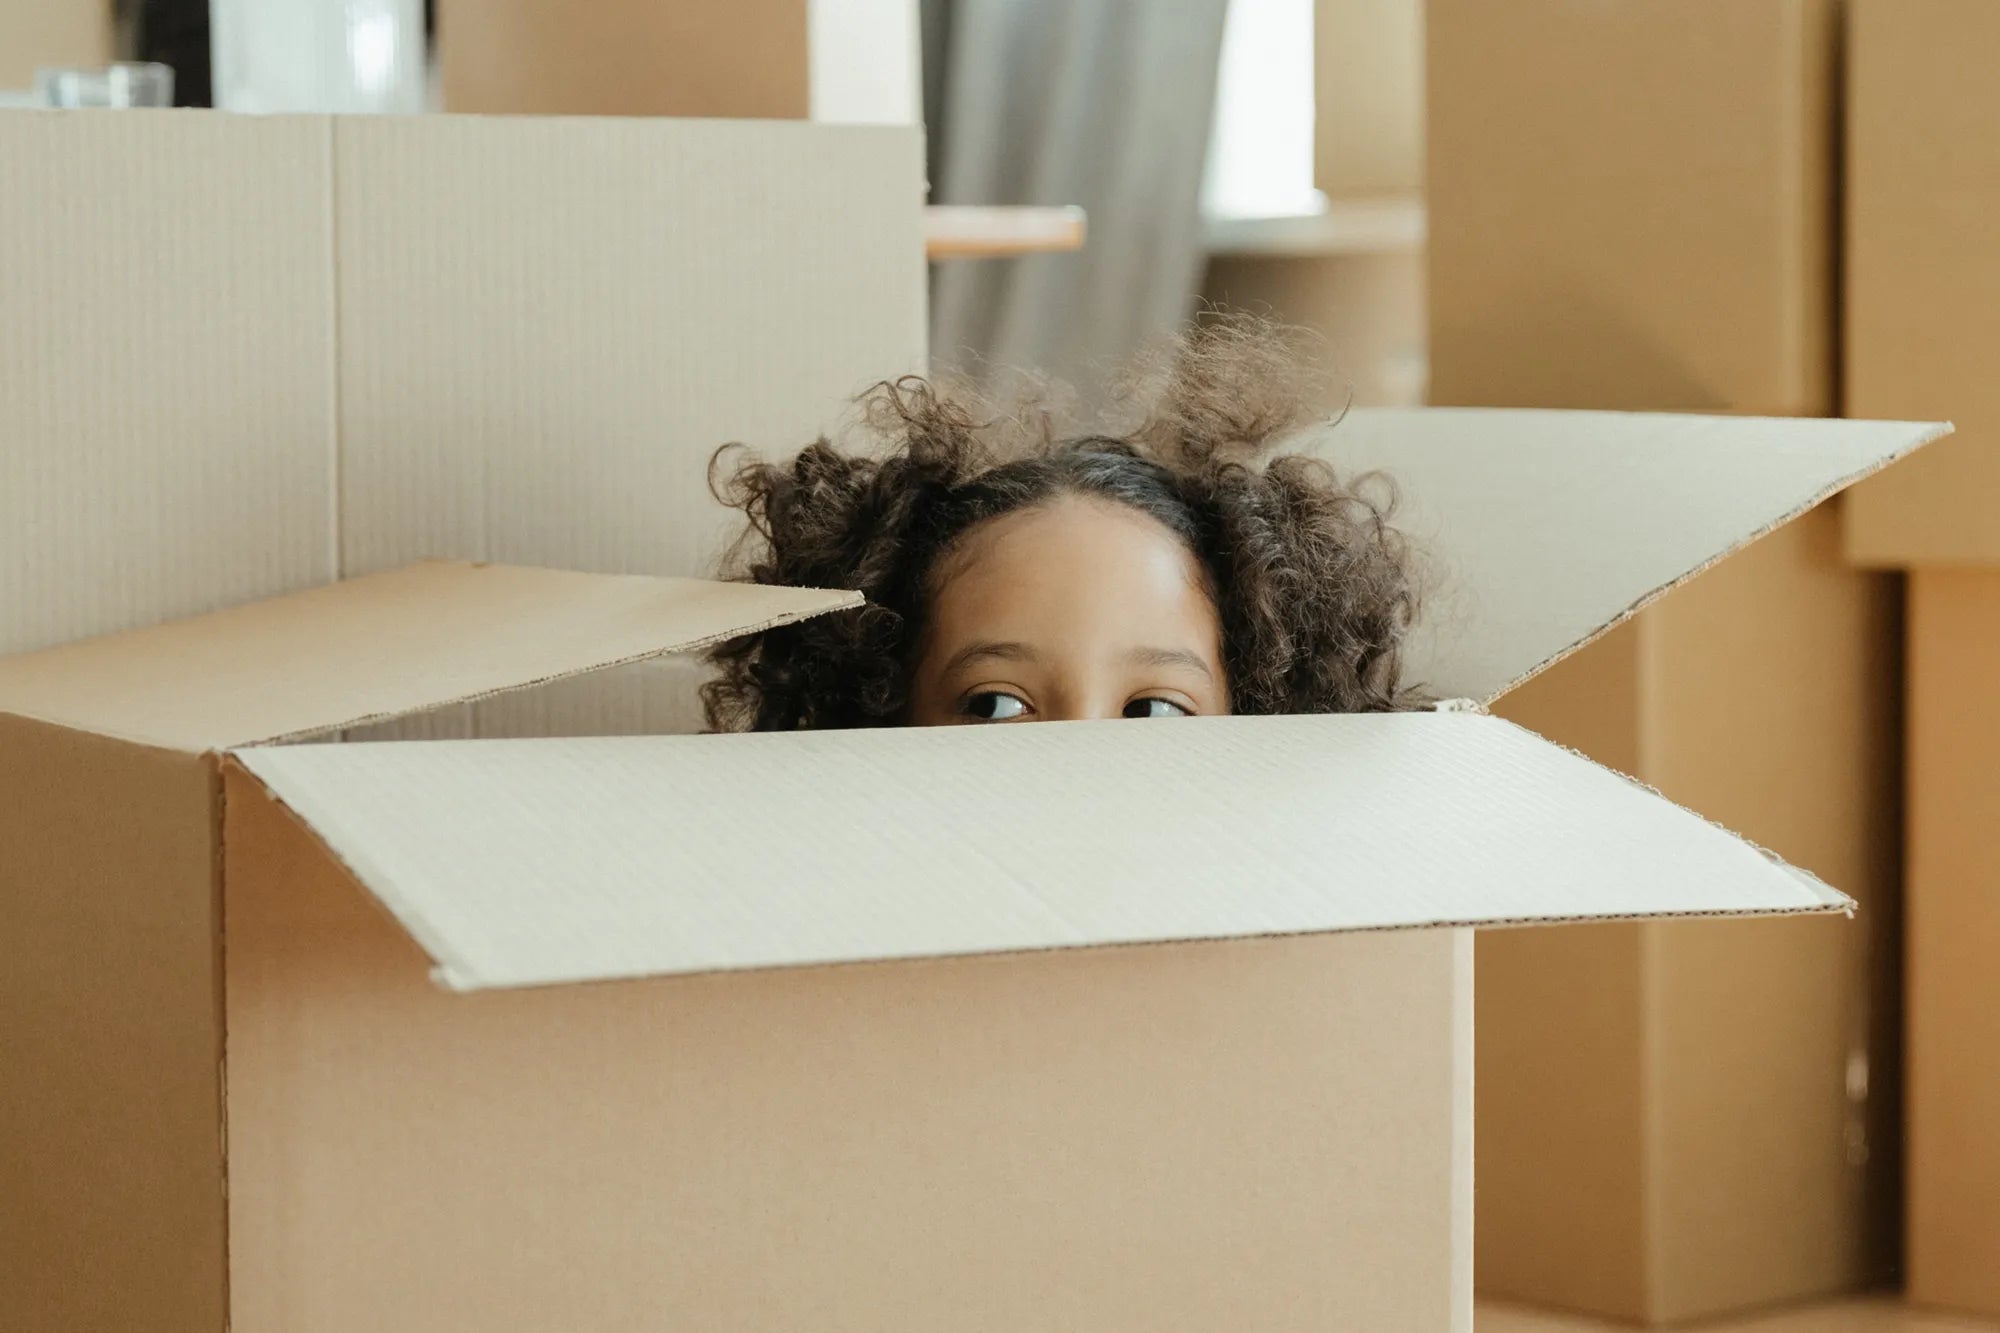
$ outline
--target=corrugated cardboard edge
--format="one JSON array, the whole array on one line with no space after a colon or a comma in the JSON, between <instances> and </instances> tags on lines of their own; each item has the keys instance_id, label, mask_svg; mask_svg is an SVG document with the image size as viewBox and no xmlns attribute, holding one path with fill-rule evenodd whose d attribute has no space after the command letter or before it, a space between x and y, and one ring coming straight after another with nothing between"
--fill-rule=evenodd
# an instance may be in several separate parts
<instances>
[{"instance_id":1,"label":"corrugated cardboard edge","mask_svg":"<svg viewBox=\"0 0 2000 1333\"><path fill-rule=\"evenodd\" d=\"M1855 899L1827 884L1817 876L1749 838L1671 798L1651 784L1602 763L1573 748L1554 741L1515 722L1491 713L1487 705L1476 700L1443 700L1431 710L1443 713L1469 712L1487 716L1609 774L1696 819L1751 850L1800 882L1803 887L1821 900L1820 905L1789 909L1756 909L1692 912L1669 912L1621 917L1571 916L1493 921L1477 928L1509 928L1527 925L1627 921L1666 920L1710 916L1749 917L1839 914L1852 920L1859 906ZM1783 526L1783 520L1767 531Z\"/></svg>"},{"instance_id":2,"label":"corrugated cardboard edge","mask_svg":"<svg viewBox=\"0 0 2000 1333\"><path fill-rule=\"evenodd\" d=\"M538 990L581 985L593 986L678 978L833 968L938 964L977 958L1000 958L1032 954L1170 948L1337 934L1359 934L1427 930L1488 930L1577 924L1704 919L1748 919L1837 914L1852 917L1855 901L1767 850L1711 820L1695 815L1701 822L1754 851L1797 880L1818 902L1783 908L1718 908L1639 913L1583 914L1477 919L1451 919L1334 929L1267 931L1253 934L1081 944L791 963L761 964L671 972L636 971L574 981L550 981L500 985L483 982L462 962L451 957L420 912L391 906L357 865L330 845L315 826L274 791L247 765L225 752L220 759L226 771L255 786L284 816L298 825L363 895L432 961L431 980L440 988L459 993ZM1478 713L1552 745L1534 732L1489 714L1482 705L1456 701L1437 710ZM1661 800L1668 800L1653 788L1563 747L1557 747ZM409 910L409 921L398 912Z\"/></svg>"},{"instance_id":3,"label":"corrugated cardboard edge","mask_svg":"<svg viewBox=\"0 0 2000 1333\"><path fill-rule=\"evenodd\" d=\"M1954 422L1912 423L1926 425L1928 429L1906 446L1822 487L1805 501L1685 573L1642 596L1612 618L1478 702L1486 707L1634 618L1647 607L1761 539L1791 523L1833 497L1955 431Z\"/></svg>"}]
</instances>

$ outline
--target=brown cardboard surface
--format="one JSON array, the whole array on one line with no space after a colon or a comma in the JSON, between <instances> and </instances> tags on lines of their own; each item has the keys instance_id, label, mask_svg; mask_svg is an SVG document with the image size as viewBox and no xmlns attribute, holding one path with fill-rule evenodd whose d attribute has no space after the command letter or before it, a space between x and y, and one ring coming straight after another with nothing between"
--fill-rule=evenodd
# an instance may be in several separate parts
<instances>
[{"instance_id":1,"label":"brown cardboard surface","mask_svg":"<svg viewBox=\"0 0 2000 1333\"><path fill-rule=\"evenodd\" d=\"M1422 192L1424 165L1424 0L1314 0L1315 90L1315 186L1335 198L1405 196Z\"/></svg>"},{"instance_id":2,"label":"brown cardboard surface","mask_svg":"<svg viewBox=\"0 0 2000 1333\"><path fill-rule=\"evenodd\" d=\"M1901 605L1893 582L1842 568L1836 513L1822 508L1663 602L1651 627L1655 657L1644 691L1650 730L1642 773L1673 797L1850 888L1863 907L1852 928L1823 931L1801 921L1728 933L1666 925L1653 930L1646 973L1651 1007L1658 1307L1671 1319L1708 1309L1749 1308L1788 1295L1832 1294L1892 1277L1896 1246L1897 1051L1893 1043L1900 924L1898 634ZM1761 1202L1745 1206L1746 1182L1764 1191Z\"/></svg>"},{"instance_id":3,"label":"brown cardboard surface","mask_svg":"<svg viewBox=\"0 0 2000 1333\"><path fill-rule=\"evenodd\" d=\"M1432 0L1427 13L1429 276L1433 402L1493 405L1721 410L1778 415L1830 413L1833 387L1833 59L1837 6L1827 0L1518 0Z\"/></svg>"},{"instance_id":4,"label":"brown cardboard surface","mask_svg":"<svg viewBox=\"0 0 2000 1333\"><path fill-rule=\"evenodd\" d=\"M1909 1077L1908 1279L1912 1298L1924 1304L1976 1312L2000 1321L2000 1037L2000 981L1993 966L1992 945L2000 936L2000 857L1994 843L1996 799L2000 799L2000 726L1984 707L2000 655L2000 571L1921 571L1912 575L1910 592L1908 929Z\"/></svg>"},{"instance_id":5,"label":"brown cardboard surface","mask_svg":"<svg viewBox=\"0 0 2000 1333\"><path fill-rule=\"evenodd\" d=\"M331 732L712 644L741 633L860 604L858 594L677 579L603 575L461 562L430 562L184 620L0 659L0 709L152 745L195 752Z\"/></svg>"},{"instance_id":6,"label":"brown cardboard surface","mask_svg":"<svg viewBox=\"0 0 2000 1333\"><path fill-rule=\"evenodd\" d=\"M1848 886L1863 904L1858 921L1825 933L1805 923L1775 923L1729 934L1667 923L1602 930L1596 939L1540 932L1481 940L1481 1033L1482 1289L1496 1295L1661 1322L1845 1289L1884 1273L1894 1252L1895 1057L1890 1020L1896 985L1895 754L1893 587L1841 567L1835 516L1822 509L1671 595L1652 611L1503 701L1499 711L1651 781L1671 795ZM1525 1084L1500 1072L1513 1059L1551 1075Z\"/></svg>"},{"instance_id":7,"label":"brown cardboard surface","mask_svg":"<svg viewBox=\"0 0 2000 1333\"><path fill-rule=\"evenodd\" d=\"M1894 589L1840 569L1836 516L1824 508L1702 577L1501 704L1501 711L1600 758L1849 886L1863 902L1859 927L1827 932L1788 922L1724 937L1693 924L1608 928L1594 940L1543 932L1481 940L1480 1286L1493 1294L1642 1321L1682 1320L1848 1288L1879 1276L1893 1251L1893 997L1895 992L1894 665ZM1835 6L1815 0L1646 0L1609 6L1581 0L1435 0L1428 12L1433 397L1440 402L1822 414L1832 411ZM1501 1086L1501 1060L1548 1072L1530 1088Z\"/></svg>"},{"instance_id":8,"label":"brown cardboard surface","mask_svg":"<svg viewBox=\"0 0 2000 1333\"><path fill-rule=\"evenodd\" d=\"M324 121L166 111L12 112L0 117L0 160L7 164L0 196L0 549L0 652L17 651L184 616L333 578L334 301L328 278L327 133Z\"/></svg>"},{"instance_id":9,"label":"brown cardboard surface","mask_svg":"<svg viewBox=\"0 0 2000 1333\"><path fill-rule=\"evenodd\" d=\"M0 91L30 88L39 69L51 67L99 68L112 59L113 16L111 0L16 0L0 7Z\"/></svg>"},{"instance_id":10,"label":"brown cardboard surface","mask_svg":"<svg viewBox=\"0 0 2000 1333\"><path fill-rule=\"evenodd\" d=\"M2000 348L2000 251L1992 222L2000 206L2000 143L1991 131L2000 113L2000 96L1986 58L2000 43L2000 10L1976 0L1851 0L1847 106L1845 346L1844 406L1850 414L1947 408L1967 428L1964 438L1858 490L1847 503L1847 547L1852 558L1869 565L2000 564L2000 392L1991 370Z\"/></svg>"},{"instance_id":11,"label":"brown cardboard surface","mask_svg":"<svg viewBox=\"0 0 2000 1333\"><path fill-rule=\"evenodd\" d=\"M807 0L734 0L728 5L686 5L644 0L594 0L586 6L559 0L440 0L438 48L446 109L454 112L696 117L806 117L810 106Z\"/></svg>"},{"instance_id":12,"label":"brown cardboard surface","mask_svg":"<svg viewBox=\"0 0 2000 1333\"><path fill-rule=\"evenodd\" d=\"M1648 1181L1643 1145L1646 1098L1641 954L1645 928L1631 923L1560 930L1488 933L1477 942L1476 1155L1479 1187L1475 1249L1480 1290L1496 1295L1561 1293L1574 1306L1608 1310L1629 1309L1646 1282L1644 1198ZM1501 713L1583 750L1623 773L1642 772L1638 712L1631 706L1643 671L1642 621L1627 624L1508 695Z\"/></svg>"},{"instance_id":13,"label":"brown cardboard surface","mask_svg":"<svg viewBox=\"0 0 2000 1333\"><path fill-rule=\"evenodd\" d=\"M12 1329L83 1333L114 1329L220 1330L225 1311L224 1190L219 1122L221 1045L212 767L201 758L134 747L17 718L0 717L0 1070L0 1322Z\"/></svg>"},{"instance_id":14,"label":"brown cardboard surface","mask_svg":"<svg viewBox=\"0 0 2000 1333\"><path fill-rule=\"evenodd\" d=\"M575 1329L733 1328L1466 1329L1451 1280L1453 1230L1469 1196L1452 1135L1467 1092L1456 1069L1468 951L1449 933L1367 936L725 976L463 997L441 994L426 981L424 960L288 818L241 776L231 778L228 984L233 1327L240 1329L559 1327Z\"/></svg>"}]
</instances>

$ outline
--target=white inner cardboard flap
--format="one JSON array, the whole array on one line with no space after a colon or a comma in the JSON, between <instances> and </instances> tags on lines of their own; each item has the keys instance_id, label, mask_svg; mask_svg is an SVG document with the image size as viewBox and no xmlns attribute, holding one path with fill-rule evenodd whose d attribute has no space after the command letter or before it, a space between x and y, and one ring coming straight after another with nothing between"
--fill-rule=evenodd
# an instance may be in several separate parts
<instances>
[{"instance_id":1,"label":"white inner cardboard flap","mask_svg":"<svg viewBox=\"0 0 2000 1333\"><path fill-rule=\"evenodd\" d=\"M1310 447L1346 472L1380 469L1395 481L1403 499L1396 523L1418 543L1433 565L1433 589L1408 651L1404 680L1442 698L1493 699L1686 577L1859 479L1951 430L1942 424L1540 410L1427 408L1353 411Z\"/></svg>"},{"instance_id":2,"label":"white inner cardboard flap","mask_svg":"<svg viewBox=\"0 0 2000 1333\"><path fill-rule=\"evenodd\" d=\"M1101 723L732 736L402 743L251 750L236 757L316 833L428 952L444 985L466 990L716 970L1300 932L1662 915L1817 912L1849 907L1844 897L1637 785L1497 718L1468 712Z\"/></svg>"},{"instance_id":3,"label":"white inner cardboard flap","mask_svg":"<svg viewBox=\"0 0 2000 1333\"><path fill-rule=\"evenodd\" d=\"M170 748L200 750L315 735L708 645L730 637L860 604L858 593L439 561L346 581L211 614L0 659L0 709Z\"/></svg>"}]
</instances>

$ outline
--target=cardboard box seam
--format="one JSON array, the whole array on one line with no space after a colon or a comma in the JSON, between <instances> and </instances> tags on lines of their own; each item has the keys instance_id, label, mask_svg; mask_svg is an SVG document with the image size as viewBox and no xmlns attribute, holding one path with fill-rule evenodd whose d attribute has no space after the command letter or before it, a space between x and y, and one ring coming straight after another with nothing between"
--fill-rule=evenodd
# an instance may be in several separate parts
<instances>
[{"instance_id":1,"label":"cardboard box seam","mask_svg":"<svg viewBox=\"0 0 2000 1333\"><path fill-rule=\"evenodd\" d=\"M230 1187L228 1057L229 1030L226 890L227 844L226 840L227 788L223 766L212 753L206 756L210 790L211 832L210 918L212 925L213 994L216 1007L214 1028L217 1044L215 1054L217 1103L215 1114L219 1158L217 1174L221 1195L222 1299L226 1333L231 1302L232 1264L227 1260L232 1253Z\"/></svg>"}]
</instances>

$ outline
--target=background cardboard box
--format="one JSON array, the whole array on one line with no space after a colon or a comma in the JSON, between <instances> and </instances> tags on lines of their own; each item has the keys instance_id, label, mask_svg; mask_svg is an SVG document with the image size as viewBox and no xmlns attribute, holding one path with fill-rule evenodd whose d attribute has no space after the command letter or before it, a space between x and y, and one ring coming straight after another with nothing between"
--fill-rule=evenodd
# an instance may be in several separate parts
<instances>
[{"instance_id":1,"label":"background cardboard box","mask_svg":"<svg viewBox=\"0 0 2000 1333\"><path fill-rule=\"evenodd\" d=\"M53 67L100 68L113 58L113 20L111 0L11 0L0 6L0 92L32 88L38 69Z\"/></svg>"},{"instance_id":2,"label":"background cardboard box","mask_svg":"<svg viewBox=\"0 0 2000 1333\"><path fill-rule=\"evenodd\" d=\"M1562 935L1489 936L1479 943L1479 1285L1493 1295L1652 1323L1684 1320L1858 1286L1888 1273L1894 1255L1897 593L1892 581L1843 567L1836 515L1824 509L1668 599L1508 700L1507 712L1849 886L1863 902L1862 928L1844 933L1788 922L1725 935L1698 924L1619 926ZM1818 0L1434 1L1428 9L1432 401L1827 415L1834 411L1836 5Z\"/></svg>"},{"instance_id":3,"label":"background cardboard box","mask_svg":"<svg viewBox=\"0 0 2000 1333\"><path fill-rule=\"evenodd\" d=\"M595 0L582 6L565 0L440 0L437 15L439 62L445 109L466 113L569 114L805 118L809 115L808 0L735 0L725 5L659 3L655 0Z\"/></svg>"},{"instance_id":4,"label":"background cardboard box","mask_svg":"<svg viewBox=\"0 0 2000 1333\"><path fill-rule=\"evenodd\" d=\"M2000 938L2000 853L1993 838L2000 825L2000 726L1977 701L1990 696L2000 655L2000 571L1919 569L1910 578L1908 785L1908 1288L1913 1301L2000 1318L2000 980L1993 965L1993 947Z\"/></svg>"},{"instance_id":5,"label":"background cardboard box","mask_svg":"<svg viewBox=\"0 0 2000 1333\"><path fill-rule=\"evenodd\" d=\"M1847 109L1845 410L1856 415L1911 404L1948 403L1964 435L1905 470L1872 481L1849 497L1846 546L1854 560L1872 566L2000 565L2000 379L1992 372L2000 344L2000 246L1993 221L2000 206L2000 92L1984 58L2000 47L2000 10L1976 0L1850 0Z\"/></svg>"},{"instance_id":6,"label":"background cardboard box","mask_svg":"<svg viewBox=\"0 0 2000 1333\"><path fill-rule=\"evenodd\" d=\"M437 46L444 110L475 113L808 118L825 122L916 125L922 122L918 0L733 0L727 4L664 3L658 0L439 0Z\"/></svg>"},{"instance_id":7,"label":"background cardboard box","mask_svg":"<svg viewBox=\"0 0 2000 1333\"><path fill-rule=\"evenodd\" d=\"M1846 205L1845 409L1851 414L1930 407L1963 421L1965 438L1855 492L1846 509L1847 552L1864 564L1909 568L1910 575L1907 892L1909 921L1908 1280L1913 1299L2000 1317L2000 1013L2000 986L1988 954L2000 935L2000 865L1990 843L2000 815L1994 728L1975 701L1990 691L2000 644L2000 406L2000 230L1999 91L1985 58L2000 47L2000 9L1971 0L1853 0L1849 8Z\"/></svg>"}]
</instances>

